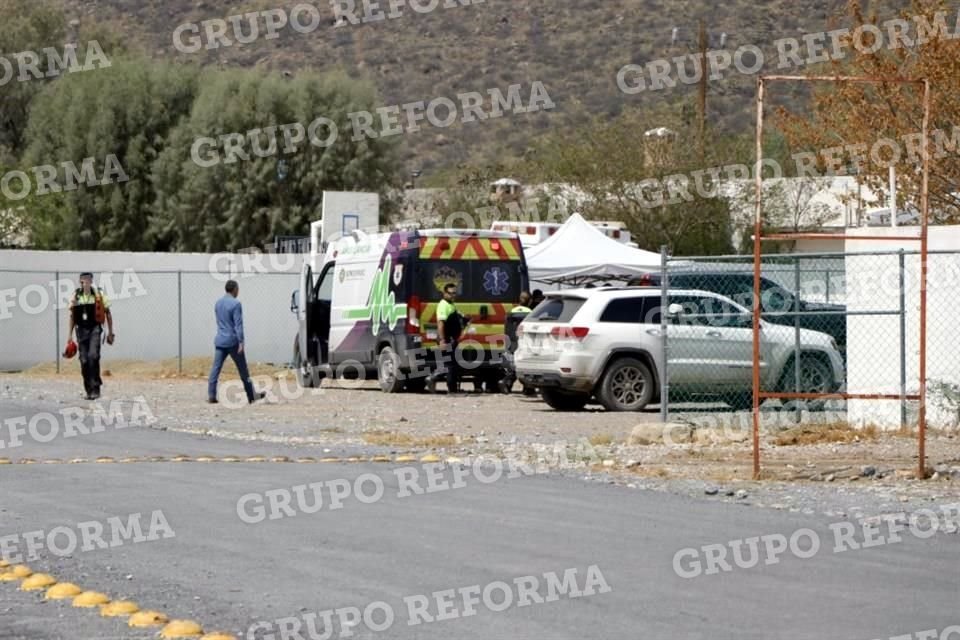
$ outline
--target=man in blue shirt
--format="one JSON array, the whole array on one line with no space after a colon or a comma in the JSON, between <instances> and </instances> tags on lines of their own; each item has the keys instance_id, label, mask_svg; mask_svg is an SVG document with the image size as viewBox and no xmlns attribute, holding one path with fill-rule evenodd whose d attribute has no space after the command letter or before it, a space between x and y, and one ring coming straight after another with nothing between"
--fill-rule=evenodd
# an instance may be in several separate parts
<instances>
[{"instance_id":1,"label":"man in blue shirt","mask_svg":"<svg viewBox=\"0 0 960 640\"><path fill-rule=\"evenodd\" d=\"M226 294L215 303L215 314L217 325L217 334L215 338L215 356L208 382L208 403L217 403L217 387L220 374L227 356L231 357L236 366L250 404L265 397L265 392L255 393L245 358L242 306L237 299L239 288L237 281L229 280L225 286Z\"/></svg>"}]
</instances>

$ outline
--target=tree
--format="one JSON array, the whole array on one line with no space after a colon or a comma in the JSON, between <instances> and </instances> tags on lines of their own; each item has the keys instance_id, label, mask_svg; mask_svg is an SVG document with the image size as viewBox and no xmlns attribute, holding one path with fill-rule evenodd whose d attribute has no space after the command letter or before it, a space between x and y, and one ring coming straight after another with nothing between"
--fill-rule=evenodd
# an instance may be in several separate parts
<instances>
[{"instance_id":1,"label":"tree","mask_svg":"<svg viewBox=\"0 0 960 640\"><path fill-rule=\"evenodd\" d=\"M377 100L374 86L339 73L304 73L291 80L257 71L207 72L201 79L199 92L190 115L170 133L169 140L156 165L154 179L157 197L149 234L162 249L186 251L222 251L257 246L276 234L303 234L311 221L320 218L323 190L377 191L387 211L394 205L390 191L402 181L396 151L398 138L355 136L349 113L375 110ZM245 156L226 152L225 139L240 144ZM297 143L296 125L301 126L307 135ZM323 122L309 133L320 117L333 122L336 129ZM285 124L290 134L289 142L283 134Z\"/></svg>"},{"instance_id":2,"label":"tree","mask_svg":"<svg viewBox=\"0 0 960 640\"><path fill-rule=\"evenodd\" d=\"M612 121L595 120L576 131L547 139L537 153L540 175L545 181L560 183L584 196L571 203L571 208L582 211L584 217L624 222L641 248L656 251L665 243L675 255L721 254L732 251L732 232L729 203L720 193L721 174L700 167L699 144L672 130L684 130L667 115L656 119L629 112ZM707 166L723 166L738 158L739 152L725 140L714 138L707 142ZM645 135L663 124L667 125L656 134Z\"/></svg>"},{"instance_id":3,"label":"tree","mask_svg":"<svg viewBox=\"0 0 960 640\"><path fill-rule=\"evenodd\" d=\"M21 164L29 176L39 165L55 168L57 186L51 194L34 179L29 197L21 202L36 231L35 244L50 249L154 250L155 245L148 233L155 197L152 182L153 164L163 150L168 132L189 112L196 90L196 71L193 67L150 62L139 59L114 59L109 68L63 76L33 100L26 136L28 146ZM73 180L67 175L71 168L81 173L90 169L95 179Z\"/></svg>"},{"instance_id":4,"label":"tree","mask_svg":"<svg viewBox=\"0 0 960 640\"><path fill-rule=\"evenodd\" d=\"M816 85L810 113L779 109L778 116L792 148L816 152L820 171L826 172L834 154L820 150L841 147L837 155L840 168L857 162L865 184L875 191L884 192L890 164L896 166L898 191L904 199L918 206L921 186L920 153L911 153L911 146L923 144L918 137L922 129L922 91L915 86L893 83L875 84L831 83ZM960 222L960 159L957 155L955 125L960 119L960 44L943 18L955 15L942 0L917 0L900 15L911 28L900 40L900 46L890 49L889 30L879 25L876 15L865 15L856 0L849 2L847 12L852 22L851 32L869 24L859 48L851 45L851 36L844 40L845 57L831 62L827 73L885 78L928 79L932 88L930 129L939 133L932 135L929 190L932 222ZM889 148L876 144L881 139L896 141L896 159ZM875 28L882 34L885 42L875 43ZM876 52L868 52L878 44Z\"/></svg>"}]
</instances>

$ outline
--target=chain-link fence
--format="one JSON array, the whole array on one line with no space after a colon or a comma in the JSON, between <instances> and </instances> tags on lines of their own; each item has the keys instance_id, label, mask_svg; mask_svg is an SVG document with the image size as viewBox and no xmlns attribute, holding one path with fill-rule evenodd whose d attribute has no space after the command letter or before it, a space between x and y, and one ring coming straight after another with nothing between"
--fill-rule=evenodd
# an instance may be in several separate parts
<instances>
[{"instance_id":1,"label":"chain-link fence","mask_svg":"<svg viewBox=\"0 0 960 640\"><path fill-rule=\"evenodd\" d=\"M758 375L760 390L765 393L911 395L919 393L919 322L920 258L917 252L891 251L836 254L763 255L760 267L760 296L759 367L754 362L753 327L754 277L752 256L684 258L669 262L668 268L646 279L648 285L661 287L668 313L661 319L666 335L666 372L659 377L661 395L670 399L661 409L664 419L747 428L752 423L753 377ZM960 252L931 251L928 258L927 367L927 415L930 426L953 427L960 425L960 360L951 335L960 292ZM801 422L876 424L882 427L915 425L918 402L899 399L761 399L761 426L779 428Z\"/></svg>"},{"instance_id":2,"label":"chain-link fence","mask_svg":"<svg viewBox=\"0 0 960 640\"><path fill-rule=\"evenodd\" d=\"M763 256L761 266L760 389L765 392L915 394L919 391L919 302L920 258L916 252L889 251L837 254L773 254ZM665 260L666 268L650 272L637 283L654 289L656 304L669 312L640 320L645 325L636 340L668 356L655 375L664 420L737 425L747 428L752 418L753 352L752 310L754 287L752 256L708 256ZM111 300L118 341L104 352L106 360L168 361L171 368L191 357L210 357L215 326L212 306L222 294L226 275L207 271L127 271L98 274L97 284ZM42 363L58 363L68 332L68 300L77 286L72 273L1 270L0 275L0 370L21 370ZM927 412L930 426L960 426L960 362L953 336L960 291L960 252L931 251L928 260ZM298 326L290 307L290 294L300 285L297 273L231 272L240 285L250 361L283 365L290 362ZM917 402L897 400L764 400L761 406L762 423L788 427L798 420L889 425L915 425Z\"/></svg>"},{"instance_id":3,"label":"chain-link fence","mask_svg":"<svg viewBox=\"0 0 960 640\"><path fill-rule=\"evenodd\" d=\"M298 328L296 317L290 311L291 294L299 285L298 273L250 272L223 274L206 271L154 271L127 270L98 274L95 284L109 299L117 337L114 345L105 348L104 357L109 360L161 361L172 360L171 366L181 367L184 360L191 357L211 357L216 326L213 309L216 300L224 294L224 284L229 277L238 281L243 305L246 348L251 362L285 364L291 361L294 338ZM46 363L60 364L60 355L68 338L69 324L69 300L78 286L75 272L0 270L0 370L15 371Z\"/></svg>"}]
</instances>

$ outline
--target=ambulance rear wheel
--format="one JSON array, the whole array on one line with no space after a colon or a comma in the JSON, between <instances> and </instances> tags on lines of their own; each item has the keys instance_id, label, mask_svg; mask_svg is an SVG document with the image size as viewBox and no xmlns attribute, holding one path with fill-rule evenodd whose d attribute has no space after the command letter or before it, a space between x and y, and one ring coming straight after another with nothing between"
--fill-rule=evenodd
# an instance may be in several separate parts
<instances>
[{"instance_id":1,"label":"ambulance rear wheel","mask_svg":"<svg viewBox=\"0 0 960 640\"><path fill-rule=\"evenodd\" d=\"M377 375L379 385L382 391L389 393L398 393L403 390L404 386L403 374L400 369L399 359L391 347L387 346L381 350L378 359Z\"/></svg>"}]
</instances>

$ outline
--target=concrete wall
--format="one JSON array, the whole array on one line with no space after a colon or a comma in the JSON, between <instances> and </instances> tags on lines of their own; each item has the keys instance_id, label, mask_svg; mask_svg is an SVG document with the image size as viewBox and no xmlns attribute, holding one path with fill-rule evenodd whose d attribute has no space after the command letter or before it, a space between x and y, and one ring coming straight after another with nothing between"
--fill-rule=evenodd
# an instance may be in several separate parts
<instances>
[{"instance_id":1,"label":"concrete wall","mask_svg":"<svg viewBox=\"0 0 960 640\"><path fill-rule=\"evenodd\" d=\"M941 427L956 427L960 421L960 393L952 401L948 385L960 385L960 348L956 337L960 308L960 227L937 226L929 228L929 249L958 251L950 254L930 255L928 263L927 344L927 412L929 425ZM899 393L900 367L900 331L898 317L849 316L848 321L848 385L850 392ZM895 310L899 308L898 257L889 256L847 256L846 261L846 291L849 310ZM919 256L907 256L905 260L906 282L906 365L908 393L919 393L919 298L920 264ZM851 422L895 428L901 423L899 401L854 400L849 403L848 417ZM846 252L919 251L919 242L851 240L846 243ZM850 229L850 234L891 235L908 235L920 233L917 227ZM916 403L909 403L908 424L916 425Z\"/></svg>"},{"instance_id":2,"label":"concrete wall","mask_svg":"<svg viewBox=\"0 0 960 640\"><path fill-rule=\"evenodd\" d=\"M67 301L76 287L80 271L94 271L96 285L101 287L111 299L118 339L114 347L105 346L104 359L156 360L177 357L180 341L184 356L210 356L216 329L212 304L224 293L224 282L231 277L239 282L244 311L248 356L251 362L289 363L298 322L289 309L290 295L298 286L303 256L268 254L188 254L105 252L54 252L13 250L0 252L0 370L19 370L56 359L68 337Z\"/></svg>"}]
</instances>

